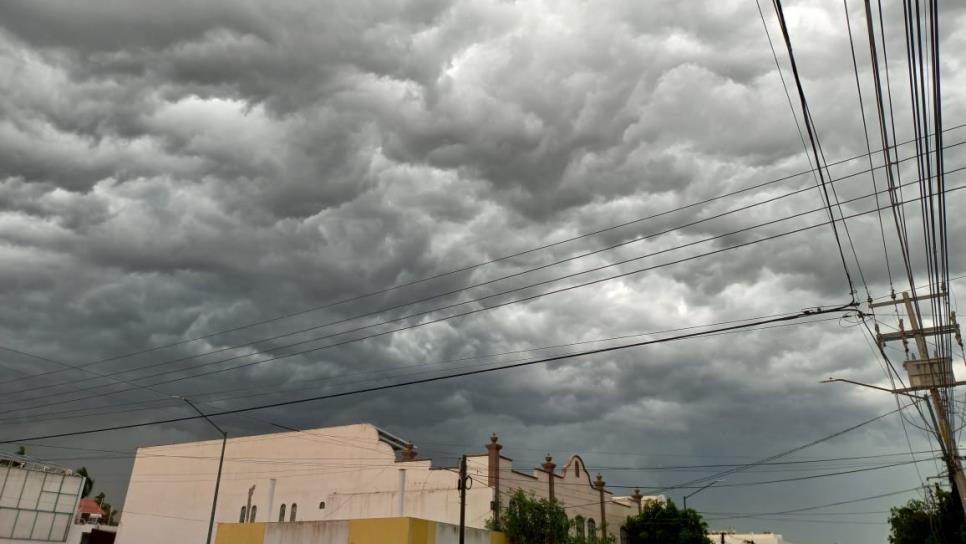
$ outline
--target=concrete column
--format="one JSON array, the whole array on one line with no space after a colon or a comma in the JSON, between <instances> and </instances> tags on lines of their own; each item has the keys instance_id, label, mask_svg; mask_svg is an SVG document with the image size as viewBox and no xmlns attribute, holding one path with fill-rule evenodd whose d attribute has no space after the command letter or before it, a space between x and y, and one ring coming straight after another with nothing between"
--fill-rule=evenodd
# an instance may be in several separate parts
<instances>
[{"instance_id":1,"label":"concrete column","mask_svg":"<svg viewBox=\"0 0 966 544\"><path fill-rule=\"evenodd\" d=\"M548 499L552 501L555 499L555 491L554 487L555 483L555 470L556 464L552 462L552 458L549 452L545 458L545 462L542 466L543 470L548 474Z\"/></svg>"},{"instance_id":2,"label":"concrete column","mask_svg":"<svg viewBox=\"0 0 966 544\"><path fill-rule=\"evenodd\" d=\"M498 436L494 433L491 435L490 442L486 446L488 454L488 486L494 489L493 513L494 521L499 522L501 497L500 488L500 451L503 447L498 441Z\"/></svg>"},{"instance_id":3,"label":"concrete column","mask_svg":"<svg viewBox=\"0 0 966 544\"><path fill-rule=\"evenodd\" d=\"M404 508L406 481L406 469L399 469L399 489L397 506L396 511L398 517L402 517L406 514L404 512Z\"/></svg>"},{"instance_id":4,"label":"concrete column","mask_svg":"<svg viewBox=\"0 0 966 544\"><path fill-rule=\"evenodd\" d=\"M266 517L266 521L272 521L273 519L277 519L277 514L274 510L274 503L276 484L276 479L269 479L268 492Z\"/></svg>"},{"instance_id":5,"label":"concrete column","mask_svg":"<svg viewBox=\"0 0 966 544\"><path fill-rule=\"evenodd\" d=\"M634 493L631 498L637 503L638 514L642 514L642 501L643 497L641 494L639 489L635 489Z\"/></svg>"},{"instance_id":6,"label":"concrete column","mask_svg":"<svg viewBox=\"0 0 966 544\"><path fill-rule=\"evenodd\" d=\"M607 528L605 506L605 493L604 491L605 483L602 478L601 474L598 474L593 486L599 490L600 504L600 516L601 522L600 526L601 536L605 538L607 534L606 532Z\"/></svg>"}]
</instances>

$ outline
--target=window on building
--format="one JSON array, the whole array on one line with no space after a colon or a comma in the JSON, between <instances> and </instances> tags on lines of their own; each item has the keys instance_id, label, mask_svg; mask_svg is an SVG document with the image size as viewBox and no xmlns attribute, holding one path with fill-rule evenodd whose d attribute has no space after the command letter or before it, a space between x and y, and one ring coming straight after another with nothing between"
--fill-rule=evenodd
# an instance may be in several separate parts
<instances>
[{"instance_id":1,"label":"window on building","mask_svg":"<svg viewBox=\"0 0 966 544\"><path fill-rule=\"evenodd\" d=\"M585 535L584 518L581 516L576 516L573 521L575 535L579 537L584 537Z\"/></svg>"},{"instance_id":2,"label":"window on building","mask_svg":"<svg viewBox=\"0 0 966 544\"><path fill-rule=\"evenodd\" d=\"M257 507L256 505L252 505L249 514L249 522L256 522Z\"/></svg>"},{"instance_id":3,"label":"window on building","mask_svg":"<svg viewBox=\"0 0 966 544\"><path fill-rule=\"evenodd\" d=\"M297 504L293 503L291 507L290 515L290 519L291 523L296 521L297 509Z\"/></svg>"},{"instance_id":4,"label":"window on building","mask_svg":"<svg viewBox=\"0 0 966 544\"><path fill-rule=\"evenodd\" d=\"M284 522L285 520L286 509L286 505L282 504L279 511L278 522Z\"/></svg>"},{"instance_id":5,"label":"window on building","mask_svg":"<svg viewBox=\"0 0 966 544\"><path fill-rule=\"evenodd\" d=\"M319 504L319 509L324 509L325 507L325 501L321 501Z\"/></svg>"},{"instance_id":6,"label":"window on building","mask_svg":"<svg viewBox=\"0 0 966 544\"><path fill-rule=\"evenodd\" d=\"M596 525L595 520L591 518L587 520L587 533L588 537L592 537L596 536Z\"/></svg>"},{"instance_id":7,"label":"window on building","mask_svg":"<svg viewBox=\"0 0 966 544\"><path fill-rule=\"evenodd\" d=\"M247 514L245 506L242 506L240 512L239 523L244 523L246 520L246 514Z\"/></svg>"}]
</instances>

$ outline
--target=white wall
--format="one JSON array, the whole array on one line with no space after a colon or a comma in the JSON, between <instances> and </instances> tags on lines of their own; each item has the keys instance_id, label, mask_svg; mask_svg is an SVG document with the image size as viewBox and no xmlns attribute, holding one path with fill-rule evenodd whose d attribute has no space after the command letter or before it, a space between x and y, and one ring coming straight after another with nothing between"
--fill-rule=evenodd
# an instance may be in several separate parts
<instances>
[{"instance_id":1,"label":"white wall","mask_svg":"<svg viewBox=\"0 0 966 544\"><path fill-rule=\"evenodd\" d=\"M31 464L24 468L9 465L0 467L0 539L34 539L32 541L65 542L68 529L72 524L80 492L83 486L84 477L67 474L62 470L49 471L39 466L35 467Z\"/></svg>"},{"instance_id":2,"label":"white wall","mask_svg":"<svg viewBox=\"0 0 966 544\"><path fill-rule=\"evenodd\" d=\"M288 521L293 503L298 505L297 521L338 520L408 516L457 525L459 508L456 470L432 468L429 459L398 463L391 447L378 439L378 428L365 424L229 439L215 521L237 524L241 508L247 505L248 489L255 485L251 504L257 507L256 521L277 522L280 508L284 503ZM118 544L153 544L203 541L207 529L221 440L138 449L117 540ZM555 497L565 505L568 516L594 520L600 528L600 492L591 485L593 475L587 473L579 457L574 456L555 475ZM487 485L487 455L468 457L468 471L474 482L468 493L466 518L468 527L484 528L491 515L490 505L495 491ZM529 475L514 471L511 459L503 457L500 469L502 503L515 487L545 498L548 493L548 474L538 470ZM610 493L605 491L605 507L609 533L617 536L628 515L636 514L636 508L611 501ZM403 511L398 507L400 468L406 471Z\"/></svg>"},{"instance_id":3,"label":"white wall","mask_svg":"<svg viewBox=\"0 0 966 544\"><path fill-rule=\"evenodd\" d=\"M216 516L216 522L238 523L241 507L246 506L249 487L256 486L251 501L257 508L256 521L278 521L279 507L285 503L287 520L293 503L298 505L297 521L330 520L407 516L451 523L458 522L457 474L448 470L432 469L430 461L395 462L395 454L389 445L379 441L377 428L364 424L305 431L239 438L228 441ZM173 542L201 542L206 534L221 441L210 441L139 449L134 464L117 540L118 544L159 544ZM493 491L482 485L470 491L467 511L471 527L484 527ZM398 512L399 468L406 469L405 512ZM275 480L274 496L270 498L271 480Z\"/></svg>"}]
</instances>

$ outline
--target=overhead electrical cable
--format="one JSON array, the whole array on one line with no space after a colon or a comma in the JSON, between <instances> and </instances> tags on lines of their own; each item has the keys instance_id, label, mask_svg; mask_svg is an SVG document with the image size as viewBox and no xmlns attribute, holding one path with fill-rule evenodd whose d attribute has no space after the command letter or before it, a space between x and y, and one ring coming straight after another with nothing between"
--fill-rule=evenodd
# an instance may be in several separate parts
<instances>
[{"instance_id":1,"label":"overhead electrical cable","mask_svg":"<svg viewBox=\"0 0 966 544\"><path fill-rule=\"evenodd\" d=\"M779 22L800 100L803 118L809 140L811 144L816 167L829 216L834 238L839 251L843 268L852 297L855 297L855 287L846 260L845 254L834 218L832 203L823 171L815 130L802 84L782 6L781 0L773 0L774 5Z\"/></svg>"},{"instance_id":2,"label":"overhead electrical cable","mask_svg":"<svg viewBox=\"0 0 966 544\"><path fill-rule=\"evenodd\" d=\"M549 357L492 368L481 369L383 385L278 402L207 413L129 424L43 435L0 440L0 445L26 441L43 440L71 436L76 436L166 424L281 407L383 391L465 377L476 376L497 371L520 368L568 359L618 351L632 348L671 342L702 336L707 334L799 319L812 316L838 312L852 308L854 304L850 303L830 308L817 308L803 311L794 315L763 320L747 324L726 326L706 331L689 333L660 339L644 341Z\"/></svg>"},{"instance_id":3,"label":"overhead electrical cable","mask_svg":"<svg viewBox=\"0 0 966 544\"><path fill-rule=\"evenodd\" d=\"M88 419L93 416L114 415L166 408L162 406L149 406L132 409L118 410L117 408L133 405L142 406L146 403L134 402L114 404L110 407L79 408L71 410L33 415L0 419L0 422L18 423L28 418L30 423L53 420L60 421L76 418ZM253 387L237 389L236 391L249 391L249 394L216 398L205 401L209 406L226 401L241 399L249 399L268 396L286 395L295 392L318 390L317 386L274 389L269 391ZM315 380L327 382L327 385L350 385L364 383L378 383L389 378L409 377L417 375L433 374L434 370L412 372L398 372L393 375L347 381L332 378ZM839 321L840 315L831 318L806 320L785 324L768 325L733 331L709 334L700 338L710 338L721 335L765 330L782 327L806 325L829 321ZM484 367L485 365L470 364L445 367L444 370ZM181 407L183 403L173 398L169 398L170 407ZM530 360L529 358L521 358L494 364L503 364ZM192 398L197 400L197 395L208 395L213 393L207 392L192 394Z\"/></svg>"},{"instance_id":4,"label":"overhead electrical cable","mask_svg":"<svg viewBox=\"0 0 966 544\"><path fill-rule=\"evenodd\" d=\"M740 248L825 226L829 222L822 222L815 224L741 243L700 254L687 257L654 265L545 292L466 311L439 318L428 320L405 326L356 338L349 339L292 353L277 355L258 361L246 363L228 368L209 371L205 373L179 377L153 383L150 385L158 385L192 379L201 376L215 374L303 354L330 348L424 326L458 317L469 315L554 294L637 274L647 271L665 267ZM85 399L81 398L66 400L4 412L8 413L51 406ZM780 222L796 216L791 216L736 231L740 232L766 225ZM423 315L430 312L422 312L387 321L382 324L403 320L419 315ZM852 214L845 218L851 218L872 213L875 209ZM598 268L605 268L642 258L638 257ZM736 234L733 232L703 240L707 241ZM966 188L966 186L960 186L946 190L951 192ZM479 298L478 301L507 293L506 292ZM108 393L101 390L97 395L86 398L100 397ZM796 215L803 215L822 210L820 209ZM344 331L333 336L344 334L352 331ZM539 284L547 283L558 280L548 280ZM216 363L239 358L239 357L223 360ZM701 242L694 242L684 246L693 245ZM856 199L866 198L872 195L867 195ZM966 170L965 166L956 170ZM151 376L145 376L137 379L144 379ZM115 394L124 391L117 391L109 394ZM584 271L575 274L581 274L589 271ZM912 201L903 204L909 204L916 201ZM524 287L512 291L519 291ZM96 388L102 389L103 385ZM455 306L464 304L460 303Z\"/></svg>"},{"instance_id":5,"label":"overhead electrical cable","mask_svg":"<svg viewBox=\"0 0 966 544\"><path fill-rule=\"evenodd\" d=\"M165 344L159 344L143 350L134 351L84 363L83 366L93 365L153 352L271 323L367 298L414 285L455 274L553 247L680 211L703 205L724 198L795 178L813 172L809 170L753 185L654 214L578 235L574 237L557 241L445 272L358 295L317 306L230 328L214 331L203 335ZM63 369L20 377L4 381L0 381L0 385L62 372ZM857 155L830 163L826 166L840 165L866 156ZM944 129L943 133L966 127L966 123ZM910 139L889 148L894 148L916 142Z\"/></svg>"},{"instance_id":6,"label":"overhead electrical cable","mask_svg":"<svg viewBox=\"0 0 966 544\"><path fill-rule=\"evenodd\" d=\"M847 0L843 0L844 9L849 39L851 57L859 107L859 113L861 117L863 134L869 163L871 180L876 193L876 207L880 207L878 195L879 189L876 180L875 169L868 125L866 118L863 94L861 88L857 59L849 9ZM884 223L880 209L877 214L879 227L887 274L889 279L890 289L894 290L894 286L888 247L886 240Z\"/></svg>"},{"instance_id":7,"label":"overhead electrical cable","mask_svg":"<svg viewBox=\"0 0 966 544\"><path fill-rule=\"evenodd\" d=\"M655 331L561 344L535 347L469 357L463 357L430 363L424 363L417 365L408 365L397 368L366 371L308 380L300 380L298 388L280 388L244 397L254 397L289 393L295 391L315 390L316 386L306 386L306 384L319 383L346 385L340 379L350 377L375 374L378 378L382 378L384 373L412 369L418 366L440 366L455 362L484 359L512 355L598 343L671 333L782 316L791 314L785 313L733 320ZM62 419L66 416L76 414L76 418L125 412L112 412L115 408L132 405L143 406L146 402L133 402L114 404L110 407L77 408L68 410L29 415L30 422L45 421L51 419ZM205 396L239 392L248 392L265 389L262 387L254 388L250 386L225 390L196 392L189 394L192 399L199 400ZM753 331L793 325L817 323L840 319L837 317L815 319L787 324L772 325L753 328L733 332ZM168 396L153 402L166 402L181 406L183 401ZM23 417L0 418L0 422L22 421ZM209 400L218 402L239 397L224 397ZM158 406L149 406L134 411L158 409ZM465 366L444 366L444 368L465 368Z\"/></svg>"},{"instance_id":8,"label":"overhead electrical cable","mask_svg":"<svg viewBox=\"0 0 966 544\"><path fill-rule=\"evenodd\" d=\"M809 191L812 187L806 187L695 220L648 234L639 236L601 248L575 255L546 264L443 292L338 319L296 330L203 352L114 371L111 375L125 374L142 370L200 358L206 356L248 347L310 332L316 330L376 316L383 313L457 294L470 289L486 286L576 260L667 234L672 232L704 223ZM80 383L91 381L98 378L86 378L69 380L26 388L22 387L13 393L20 395L30 392L66 385L73 387ZM868 171L862 171L843 176L832 183L851 179ZM298 345L330 337L332 335L312 339L282 347ZM76 369L81 369L88 365L69 365L58 363ZM29 397L25 399L9 399L8 403L31 400ZM238 358L254 356L259 353L245 353ZM481 299L463 301L459 304L467 304ZM956 146L966 144L965 140L951 145ZM361 329L353 329L339 333L354 332Z\"/></svg>"},{"instance_id":9,"label":"overhead electrical cable","mask_svg":"<svg viewBox=\"0 0 966 544\"><path fill-rule=\"evenodd\" d=\"M664 491L697 485L745 471L762 463L774 461L781 458L828 441L878 421L893 414L897 413L919 402L915 401L852 426L773 455L736 467L713 474L709 476L694 479L678 484L661 488L660 491Z\"/></svg>"}]
</instances>

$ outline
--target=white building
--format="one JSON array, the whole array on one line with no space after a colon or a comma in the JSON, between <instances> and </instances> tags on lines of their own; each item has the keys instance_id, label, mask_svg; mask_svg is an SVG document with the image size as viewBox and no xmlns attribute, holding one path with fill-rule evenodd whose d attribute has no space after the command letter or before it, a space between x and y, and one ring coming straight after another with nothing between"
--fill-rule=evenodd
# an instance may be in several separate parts
<instances>
[{"instance_id":1,"label":"white building","mask_svg":"<svg viewBox=\"0 0 966 544\"><path fill-rule=\"evenodd\" d=\"M47 542L67 542L76 531L73 520L84 484L84 477L74 474L70 469L52 466L20 456L0 455L0 544L13 544Z\"/></svg>"},{"instance_id":2,"label":"white building","mask_svg":"<svg viewBox=\"0 0 966 544\"><path fill-rule=\"evenodd\" d=\"M738 533L734 531L710 531L708 534L712 543L717 544L792 544L783 539L782 535L768 532L756 533Z\"/></svg>"},{"instance_id":3,"label":"white building","mask_svg":"<svg viewBox=\"0 0 966 544\"><path fill-rule=\"evenodd\" d=\"M217 523L349 520L405 516L452 524L459 523L459 505L456 467L434 468L429 460L416 458L412 445L369 424L228 439L216 513ZM134 464L117 539L118 544L142 544L205 541L222 440L139 448ZM579 456L572 456L559 472L549 458L544 466L527 473L514 470L511 459L500 454L501 446L494 435L486 446L486 452L467 456L468 472L474 481L467 493L466 521L469 527L484 528L494 509L516 488L544 498L552 493L565 507L570 518L580 522L579 530L599 532L605 519L608 533L617 536L628 515L637 514L637 505L632 498L614 498L599 478L591 477Z\"/></svg>"}]
</instances>

